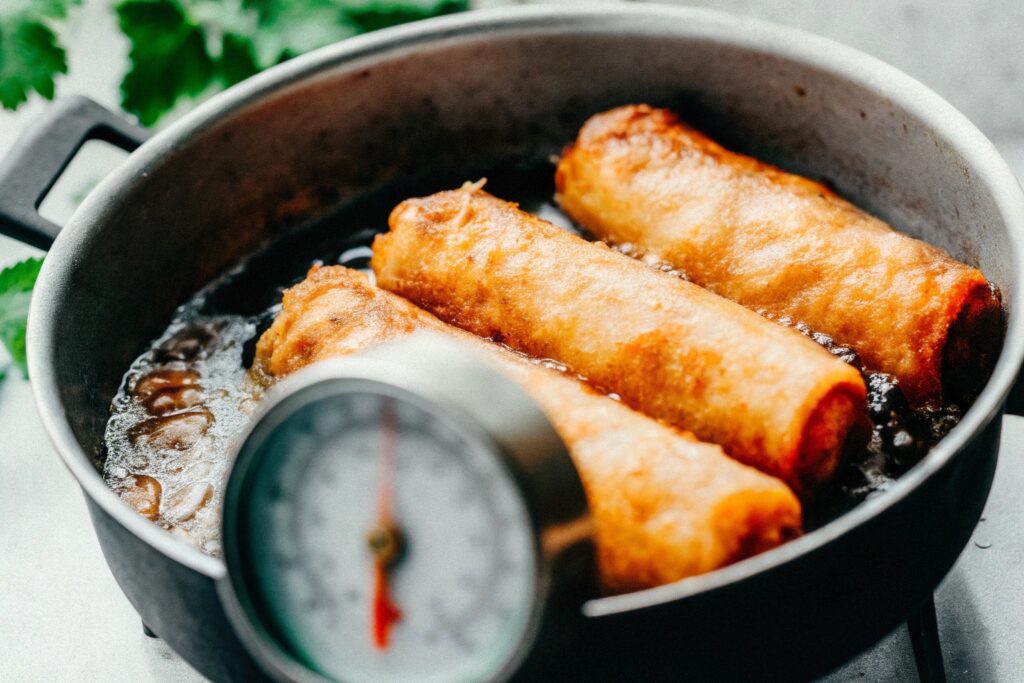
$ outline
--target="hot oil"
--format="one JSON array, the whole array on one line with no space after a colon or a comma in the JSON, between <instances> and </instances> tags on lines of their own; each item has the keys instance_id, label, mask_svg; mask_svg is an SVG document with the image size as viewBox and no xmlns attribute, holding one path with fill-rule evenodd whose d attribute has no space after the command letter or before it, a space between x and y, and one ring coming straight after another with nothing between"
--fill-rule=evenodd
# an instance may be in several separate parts
<instances>
[{"instance_id":1,"label":"hot oil","mask_svg":"<svg viewBox=\"0 0 1024 683\"><path fill-rule=\"evenodd\" d=\"M951 404L935 408L912 409L903 394L896 379L887 373L875 372L865 367L857 353L851 348L838 344L832 338L786 316L776 317L764 311L757 311L762 315L803 334L837 357L860 371L867 388L867 403L871 432L864 448L847 454L832 481L816 493L815 497L804 504L805 529L816 528L832 520L862 501L881 494L893 484L897 478L917 463L959 422L962 412L959 406Z\"/></svg>"},{"instance_id":2,"label":"hot oil","mask_svg":"<svg viewBox=\"0 0 1024 683\"><path fill-rule=\"evenodd\" d=\"M209 554L220 554L219 507L231 444L248 422L263 390L243 370L242 351L245 343L255 332L254 320L237 314L203 315L197 312L194 301L181 308L166 333L132 364L114 401L106 431L107 456L104 467L106 482L140 513Z\"/></svg>"},{"instance_id":3,"label":"hot oil","mask_svg":"<svg viewBox=\"0 0 1024 683\"><path fill-rule=\"evenodd\" d=\"M459 186L466 180L488 177L487 189L495 195L518 202L523 209L587 238L554 203L550 163L523 168L398 184L349 204L327 219L264 247L214 281L178 309L166 332L131 365L113 402L106 432L107 455L103 471L108 484L144 516L207 553L220 555L219 510L232 449L259 403L264 388L249 375L256 341L278 313L284 289L302 280L312 265L337 263L368 273L373 235L386 230L389 211L403 199ZM807 503L805 527L812 529L830 521L866 498L881 492L922 457L960 418L955 406L927 413L911 411L894 382L885 375L865 373L873 431L867 448L848 457L831 486ZM860 367L857 355L826 337L788 319L776 321L796 328L845 361ZM627 244L614 248L684 280L685 274L645 257ZM565 366L547 360L560 371Z\"/></svg>"}]
</instances>

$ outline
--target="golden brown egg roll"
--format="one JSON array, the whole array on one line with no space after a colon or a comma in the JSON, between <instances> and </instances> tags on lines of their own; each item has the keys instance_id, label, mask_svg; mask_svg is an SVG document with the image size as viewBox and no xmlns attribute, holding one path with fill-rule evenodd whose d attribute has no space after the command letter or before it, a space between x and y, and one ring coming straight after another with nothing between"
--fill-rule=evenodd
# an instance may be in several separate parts
<instances>
[{"instance_id":1,"label":"golden brown egg roll","mask_svg":"<svg viewBox=\"0 0 1024 683\"><path fill-rule=\"evenodd\" d=\"M567 445L585 487L594 522L599 575L607 591L621 592L645 588L706 572L780 544L800 533L802 507L785 484L727 458L719 447L697 441L692 435L664 426L595 391L574 378L537 363L496 344L451 327L403 299L373 286L358 272L335 266L312 270L307 279L285 293L282 311L257 344L256 368L273 377L285 375L317 360L344 355L421 329L446 334L485 351L499 367L538 401Z\"/></svg>"},{"instance_id":2,"label":"golden brown egg roll","mask_svg":"<svg viewBox=\"0 0 1024 683\"><path fill-rule=\"evenodd\" d=\"M642 106L625 106L593 117L583 127L576 142L563 153L555 177L561 207L577 222L597 236L614 243L627 243L682 270L691 281L749 307L802 322L854 349L869 369L893 374L914 406L968 400L983 386L1002 343L1000 300L981 272L951 258L940 249L900 233L841 198L821 184L731 152L677 120L670 111Z\"/></svg>"},{"instance_id":3,"label":"golden brown egg roll","mask_svg":"<svg viewBox=\"0 0 1024 683\"><path fill-rule=\"evenodd\" d=\"M860 373L796 332L774 324L739 305L696 286L566 232L472 186L457 190L403 202L390 215L390 233L376 236L371 263L381 286L400 294L455 325L485 337L495 338L529 355L559 359L598 386L620 395L630 406L721 446L734 458L781 478L801 493L832 474L850 428L866 423L866 390Z\"/></svg>"}]
</instances>

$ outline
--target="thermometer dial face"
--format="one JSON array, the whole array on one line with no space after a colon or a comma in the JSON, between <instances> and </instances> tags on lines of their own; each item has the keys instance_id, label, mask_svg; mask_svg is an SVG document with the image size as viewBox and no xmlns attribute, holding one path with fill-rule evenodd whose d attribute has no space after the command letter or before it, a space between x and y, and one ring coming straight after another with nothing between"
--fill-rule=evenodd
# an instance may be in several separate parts
<instances>
[{"instance_id":1,"label":"thermometer dial face","mask_svg":"<svg viewBox=\"0 0 1024 683\"><path fill-rule=\"evenodd\" d=\"M529 646L537 617L539 552L533 525L518 485L490 441L480 433L400 392L356 383L309 402L282 418L253 448L243 447L239 457L249 459L245 486L240 489L236 548L256 631L303 668L333 680L484 680L504 671Z\"/></svg>"}]
</instances>

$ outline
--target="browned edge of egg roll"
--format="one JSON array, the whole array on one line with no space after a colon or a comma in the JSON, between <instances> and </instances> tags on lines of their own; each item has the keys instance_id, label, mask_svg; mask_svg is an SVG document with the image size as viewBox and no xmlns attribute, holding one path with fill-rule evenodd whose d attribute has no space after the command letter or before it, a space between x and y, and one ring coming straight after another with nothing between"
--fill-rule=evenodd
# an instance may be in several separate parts
<instances>
[{"instance_id":1,"label":"browned edge of egg roll","mask_svg":"<svg viewBox=\"0 0 1024 683\"><path fill-rule=\"evenodd\" d=\"M587 242L471 185L460 189L402 202L390 215L390 233L376 236L371 263L380 286L402 295L449 322L481 336L494 338L532 356L557 358L601 388L619 394L631 407L694 433L704 441L721 444L729 455L784 480L802 494L833 473L848 436L862 437L866 418L866 390L861 374L798 333L776 325L733 302L599 245Z\"/></svg>"},{"instance_id":2,"label":"browned edge of egg roll","mask_svg":"<svg viewBox=\"0 0 1024 683\"><path fill-rule=\"evenodd\" d=\"M572 219L603 240L631 246L650 257L680 268L691 281L749 307L804 323L856 351L869 369L893 374L913 406L970 402L986 382L1002 344L1002 313L999 295L979 270L952 259L943 250L900 233L836 195L824 185L729 151L681 122L670 111L632 104L595 115L583 127L576 141L564 151L556 170L556 188L561 206Z\"/></svg>"},{"instance_id":3,"label":"browned edge of egg roll","mask_svg":"<svg viewBox=\"0 0 1024 683\"><path fill-rule=\"evenodd\" d=\"M718 446L699 442L691 435L658 423L597 392L578 380L493 343L447 325L403 299L371 285L365 275L339 266L313 268L307 279L285 292L282 310L258 342L254 368L274 379L319 360L345 355L422 329L442 333L479 348L540 403L568 448L583 481L594 520L599 574L607 592L623 592L650 587L706 572L776 546L801 533L801 503L783 483L727 458Z\"/></svg>"}]
</instances>

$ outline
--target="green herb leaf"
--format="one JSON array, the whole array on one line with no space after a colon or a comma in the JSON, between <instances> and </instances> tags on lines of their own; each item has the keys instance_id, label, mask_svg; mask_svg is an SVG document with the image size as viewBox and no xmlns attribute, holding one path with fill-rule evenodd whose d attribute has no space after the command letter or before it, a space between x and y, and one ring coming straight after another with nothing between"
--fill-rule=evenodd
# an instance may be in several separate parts
<instances>
[{"instance_id":1,"label":"green herb leaf","mask_svg":"<svg viewBox=\"0 0 1024 683\"><path fill-rule=\"evenodd\" d=\"M0 340L7 349L13 360L21 369L23 376L27 377L26 352L25 337L31 292L42 264L42 258L30 258L0 271Z\"/></svg>"},{"instance_id":2,"label":"green herb leaf","mask_svg":"<svg viewBox=\"0 0 1024 683\"><path fill-rule=\"evenodd\" d=\"M120 28L130 42L129 58L131 66L121 85L123 107L138 116L143 125L152 125L182 97L197 95L209 86L214 74L214 63L208 54L203 32L178 0L124 0L116 6Z\"/></svg>"},{"instance_id":3,"label":"green herb leaf","mask_svg":"<svg viewBox=\"0 0 1024 683\"><path fill-rule=\"evenodd\" d=\"M143 125L152 125L183 97L193 97L217 87L232 85L263 69L309 51L363 32L468 8L468 0L119 0L116 6L121 28L131 43L131 68L122 83L123 107L138 116Z\"/></svg>"},{"instance_id":4,"label":"green herb leaf","mask_svg":"<svg viewBox=\"0 0 1024 683\"><path fill-rule=\"evenodd\" d=\"M31 92L36 92L48 99L53 99L55 87L54 79L59 74L66 73L67 67L65 52L59 43L54 28L59 20L64 18L70 5L77 4L77 0L4 0L0 5L0 105L12 110L27 100Z\"/></svg>"},{"instance_id":5,"label":"green herb leaf","mask_svg":"<svg viewBox=\"0 0 1024 683\"><path fill-rule=\"evenodd\" d=\"M222 38L222 44L221 55L218 66L221 80L226 87L241 81L260 71L260 67L257 61L255 48L252 41L249 37L231 33L225 33Z\"/></svg>"}]
</instances>

